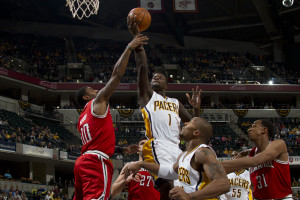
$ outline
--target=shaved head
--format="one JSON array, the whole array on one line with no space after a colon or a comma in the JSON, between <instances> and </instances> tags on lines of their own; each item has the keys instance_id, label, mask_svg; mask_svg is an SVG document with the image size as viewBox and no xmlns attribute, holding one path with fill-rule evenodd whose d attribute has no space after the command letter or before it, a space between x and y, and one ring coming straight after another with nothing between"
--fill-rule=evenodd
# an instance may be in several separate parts
<instances>
[{"instance_id":1,"label":"shaved head","mask_svg":"<svg viewBox=\"0 0 300 200\"><path fill-rule=\"evenodd\" d=\"M199 130L201 134L200 133L200 137L204 138L207 142L213 135L213 130L212 126L205 118L197 117L195 118L193 119L195 119L195 123L197 130Z\"/></svg>"}]
</instances>

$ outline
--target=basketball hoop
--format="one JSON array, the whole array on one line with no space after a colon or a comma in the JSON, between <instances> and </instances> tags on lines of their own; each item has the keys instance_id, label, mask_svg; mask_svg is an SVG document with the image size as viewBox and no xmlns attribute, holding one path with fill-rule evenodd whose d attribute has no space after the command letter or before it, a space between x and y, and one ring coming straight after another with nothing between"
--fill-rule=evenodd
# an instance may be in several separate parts
<instances>
[{"instance_id":1,"label":"basketball hoop","mask_svg":"<svg viewBox=\"0 0 300 200\"><path fill-rule=\"evenodd\" d=\"M88 18L89 17L93 14L97 14L99 7L99 0L66 0L66 6L68 6L72 14L73 18L77 17L77 18L81 20L84 17Z\"/></svg>"}]
</instances>

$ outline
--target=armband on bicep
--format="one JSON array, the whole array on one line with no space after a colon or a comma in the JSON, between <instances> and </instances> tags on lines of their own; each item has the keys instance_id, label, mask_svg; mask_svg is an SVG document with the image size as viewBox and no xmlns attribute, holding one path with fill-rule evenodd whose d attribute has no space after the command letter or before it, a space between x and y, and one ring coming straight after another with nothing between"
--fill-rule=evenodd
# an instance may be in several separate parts
<instances>
[{"instance_id":1,"label":"armband on bicep","mask_svg":"<svg viewBox=\"0 0 300 200\"><path fill-rule=\"evenodd\" d=\"M158 177L167 179L172 180L176 180L178 179L178 175L177 172L174 171L173 166L174 165L160 165L159 171L158 173Z\"/></svg>"}]
</instances>

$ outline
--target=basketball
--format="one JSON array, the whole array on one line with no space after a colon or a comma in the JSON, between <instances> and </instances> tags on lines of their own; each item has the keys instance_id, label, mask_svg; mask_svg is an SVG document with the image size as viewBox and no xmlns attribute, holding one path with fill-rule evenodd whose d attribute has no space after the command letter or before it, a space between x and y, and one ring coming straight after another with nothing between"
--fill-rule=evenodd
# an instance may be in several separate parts
<instances>
[{"instance_id":1,"label":"basketball","mask_svg":"<svg viewBox=\"0 0 300 200\"><path fill-rule=\"evenodd\" d=\"M131 10L128 15L130 18L131 21L135 15L136 17L136 21L139 22L138 25L138 27L140 31L144 31L149 28L149 27L151 23L151 16L149 12L146 9L139 7Z\"/></svg>"}]
</instances>

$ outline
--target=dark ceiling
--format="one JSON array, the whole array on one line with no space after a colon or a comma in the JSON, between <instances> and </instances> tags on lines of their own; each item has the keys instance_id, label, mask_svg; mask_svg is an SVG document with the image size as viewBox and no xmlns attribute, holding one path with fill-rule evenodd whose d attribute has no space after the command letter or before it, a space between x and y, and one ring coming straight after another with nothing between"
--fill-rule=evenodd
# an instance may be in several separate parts
<instances>
[{"instance_id":1,"label":"dark ceiling","mask_svg":"<svg viewBox=\"0 0 300 200\"><path fill-rule=\"evenodd\" d=\"M267 45L275 40L290 39L294 34L299 34L300 24L300 0L295 0L294 4L291 8L286 8L282 6L281 0L198 0L198 7L199 11L196 13L177 13L173 12L173 0L163 0L164 6L164 12L160 13L151 13L152 19L152 23L148 31L171 34L175 35L179 43L183 45L183 36L194 36L255 42L260 45ZM66 24L72 24L88 26L96 26L101 24L120 29L126 29L126 16L131 9L138 6L140 0L100 0L100 6L98 15L82 20L73 19L70 12L66 6L65 0L0 0L0 15L1 19L8 19Z\"/></svg>"}]
</instances>

